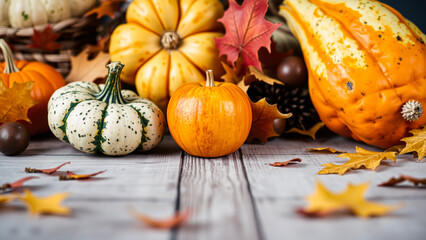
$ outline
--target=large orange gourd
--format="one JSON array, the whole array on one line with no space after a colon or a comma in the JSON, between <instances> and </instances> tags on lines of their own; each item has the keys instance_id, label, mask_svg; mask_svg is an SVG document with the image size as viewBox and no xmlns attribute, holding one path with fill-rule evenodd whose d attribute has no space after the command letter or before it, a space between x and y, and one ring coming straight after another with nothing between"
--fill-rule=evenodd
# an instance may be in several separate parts
<instances>
[{"instance_id":1,"label":"large orange gourd","mask_svg":"<svg viewBox=\"0 0 426 240\"><path fill-rule=\"evenodd\" d=\"M171 97L167 112L167 119L170 132L177 144L185 151L191 155L205 157L217 157L227 155L236 151L245 141L250 131L252 120L252 113L250 101L248 97L237 85L230 83L214 82L213 71L207 70L207 78L205 82L195 82L187 83L176 90L175 94Z\"/></svg>"},{"instance_id":2,"label":"large orange gourd","mask_svg":"<svg viewBox=\"0 0 426 240\"><path fill-rule=\"evenodd\" d=\"M111 37L110 52L112 61L120 61L126 66L122 72L121 78L124 82L135 85L139 95L152 101L165 111L170 97L177 88L184 83L191 81L203 81L206 69L220 69L219 53L214 44L214 38L222 36L220 24L216 20L223 15L223 5L217 0L134 0L129 6L126 15L127 23L119 26L115 29Z\"/></svg>"},{"instance_id":3,"label":"large orange gourd","mask_svg":"<svg viewBox=\"0 0 426 240\"><path fill-rule=\"evenodd\" d=\"M426 37L416 26L390 7L377 1L361 0L286 0L279 13L287 19L289 25L301 44L309 72L309 88L312 101L322 120L328 128L337 133L383 148L398 144L401 138L408 135L408 131L426 124L426 117L422 110L426 103Z\"/></svg>"},{"instance_id":4,"label":"large orange gourd","mask_svg":"<svg viewBox=\"0 0 426 240\"><path fill-rule=\"evenodd\" d=\"M14 61L12 51L3 39L0 39L0 45L5 61L0 63L0 77L8 88L12 87L15 82L20 83L31 81L35 81L30 96L38 102L36 105L29 109L28 116L32 123L22 122L28 129L31 135L34 135L49 132L49 129L47 117L47 105L50 98L54 91L66 84L61 74L52 67L44 63L33 61L32 62L26 61Z\"/></svg>"}]
</instances>

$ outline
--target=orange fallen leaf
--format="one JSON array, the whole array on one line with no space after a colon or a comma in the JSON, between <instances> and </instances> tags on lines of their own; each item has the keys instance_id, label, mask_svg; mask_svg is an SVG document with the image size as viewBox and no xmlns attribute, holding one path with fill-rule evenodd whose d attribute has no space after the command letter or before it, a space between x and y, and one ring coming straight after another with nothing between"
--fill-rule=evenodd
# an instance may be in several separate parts
<instances>
[{"instance_id":1,"label":"orange fallen leaf","mask_svg":"<svg viewBox=\"0 0 426 240\"><path fill-rule=\"evenodd\" d=\"M2 205L10 202L16 198L16 195L12 194L10 195L0 195L0 206Z\"/></svg>"},{"instance_id":2,"label":"orange fallen leaf","mask_svg":"<svg viewBox=\"0 0 426 240\"><path fill-rule=\"evenodd\" d=\"M263 98L255 103L251 102L252 110L252 126L248 137L246 141L250 144L254 139L258 139L264 143L266 143L268 138L276 136L280 136L275 132L273 125L274 120L279 118L286 119L292 116L291 112L287 114L283 114L277 110L277 104L271 105Z\"/></svg>"},{"instance_id":3,"label":"orange fallen leaf","mask_svg":"<svg viewBox=\"0 0 426 240\"><path fill-rule=\"evenodd\" d=\"M292 128L285 132L288 133L297 133L303 135L309 136L313 139L315 140L316 137L315 136L319 129L321 129L325 124L322 122L318 122L318 123L313 126L313 127L308 130L304 129Z\"/></svg>"},{"instance_id":4,"label":"orange fallen leaf","mask_svg":"<svg viewBox=\"0 0 426 240\"><path fill-rule=\"evenodd\" d=\"M70 195L67 193L59 193L47 196L48 197L36 197L30 190L26 189L24 194L18 197L18 199L22 200L26 205L30 214L34 215L37 214L46 214L67 215L72 211L68 207L62 206L61 202Z\"/></svg>"},{"instance_id":5,"label":"orange fallen leaf","mask_svg":"<svg viewBox=\"0 0 426 240\"><path fill-rule=\"evenodd\" d=\"M317 174L333 174L338 173L340 176L350 169L358 169L364 166L365 168L369 169L374 170L380 165L382 160L390 159L396 163L396 152L377 152L369 151L359 147L356 147L356 153L346 153L338 155L337 157L348 158L350 160L341 165L336 165L332 163L323 164L322 166L325 167Z\"/></svg>"},{"instance_id":6,"label":"orange fallen leaf","mask_svg":"<svg viewBox=\"0 0 426 240\"><path fill-rule=\"evenodd\" d=\"M17 188L22 187L23 183L30 180L35 178L39 178L40 177L32 176L30 177L26 177L16 181L12 183L4 183L0 188L1 191L4 191L10 189L10 190L13 189Z\"/></svg>"},{"instance_id":7,"label":"orange fallen leaf","mask_svg":"<svg viewBox=\"0 0 426 240\"><path fill-rule=\"evenodd\" d=\"M106 52L108 49L108 47L110 39L110 35L108 35L103 37L98 40L96 45L89 45L87 51L88 55L93 54L97 54L100 52Z\"/></svg>"},{"instance_id":8,"label":"orange fallen leaf","mask_svg":"<svg viewBox=\"0 0 426 240\"><path fill-rule=\"evenodd\" d=\"M330 153L346 153L346 151L337 150L329 147L322 147L318 148L314 148L306 149L307 151L312 152Z\"/></svg>"},{"instance_id":9,"label":"orange fallen leaf","mask_svg":"<svg viewBox=\"0 0 426 240\"><path fill-rule=\"evenodd\" d=\"M135 218L149 226L149 227L161 229L171 229L178 226L183 224L184 223L189 219L190 215L190 211L188 210L182 212L178 212L173 216L169 218L165 219L155 219L147 215L137 212L133 209L130 209L129 211L131 215L135 217Z\"/></svg>"},{"instance_id":10,"label":"orange fallen leaf","mask_svg":"<svg viewBox=\"0 0 426 240\"><path fill-rule=\"evenodd\" d=\"M69 75L65 79L67 83L78 81L85 81L92 82L99 78L105 78L107 74L106 64L110 61L110 55L101 51L95 58L89 60L89 54L87 51L83 51L76 56L71 56L71 70Z\"/></svg>"},{"instance_id":11,"label":"orange fallen leaf","mask_svg":"<svg viewBox=\"0 0 426 240\"><path fill-rule=\"evenodd\" d=\"M253 66L249 66L243 80L245 84L245 85L249 85L254 82L257 81L261 81L265 82L270 85L278 84L279 85L284 85L282 82L276 79L270 77L265 74Z\"/></svg>"},{"instance_id":12,"label":"orange fallen leaf","mask_svg":"<svg viewBox=\"0 0 426 240\"><path fill-rule=\"evenodd\" d=\"M401 150L399 154L401 155L410 152L416 152L417 154L418 159L419 163L422 159L422 158L426 156L426 125L421 129L416 129L409 131L409 132L413 134L413 136L404 138L400 140L406 142L406 146Z\"/></svg>"},{"instance_id":13,"label":"orange fallen leaf","mask_svg":"<svg viewBox=\"0 0 426 240\"><path fill-rule=\"evenodd\" d=\"M225 74L221 76L221 80L222 79L226 82L234 83L236 84L240 81L242 77L238 76L235 70L230 66L226 63L222 61L221 62L222 66L225 71Z\"/></svg>"},{"instance_id":14,"label":"orange fallen leaf","mask_svg":"<svg viewBox=\"0 0 426 240\"><path fill-rule=\"evenodd\" d=\"M113 18L115 17L115 13L120 10L120 4L126 0L105 0L103 1L102 1L100 6L92 9L84 14L84 17L87 17L93 14L96 14L98 19L104 16L110 16L108 17Z\"/></svg>"},{"instance_id":15,"label":"orange fallen leaf","mask_svg":"<svg viewBox=\"0 0 426 240\"><path fill-rule=\"evenodd\" d=\"M295 158L284 162L277 162L271 163L268 165L276 167L287 166L289 164L293 164L297 162L300 162L303 161L299 158Z\"/></svg>"},{"instance_id":16,"label":"orange fallen leaf","mask_svg":"<svg viewBox=\"0 0 426 240\"><path fill-rule=\"evenodd\" d=\"M46 169L42 169L30 168L26 167L25 170L25 172L30 173L39 173L52 174L54 173L63 166L69 164L70 164L70 162L66 162L54 168Z\"/></svg>"},{"instance_id":17,"label":"orange fallen leaf","mask_svg":"<svg viewBox=\"0 0 426 240\"><path fill-rule=\"evenodd\" d=\"M320 181L317 181L315 192L307 197L308 205L304 208L298 210L297 212L311 217L322 217L327 216L337 211L348 210L355 214L356 216L366 218L372 216L379 216L384 215L396 209L399 206L389 206L367 201L364 199L364 195L370 183L366 183L357 185L349 184L345 191L337 194L329 191Z\"/></svg>"},{"instance_id":18,"label":"orange fallen leaf","mask_svg":"<svg viewBox=\"0 0 426 240\"><path fill-rule=\"evenodd\" d=\"M31 39L33 43L28 46L28 47L33 48L37 48L45 50L49 52L52 52L62 47L62 44L60 44L56 42L58 38L59 38L61 34L59 33L54 33L51 26L47 25L42 32L39 31L34 28L34 33L32 38L31 36Z\"/></svg>"},{"instance_id":19,"label":"orange fallen leaf","mask_svg":"<svg viewBox=\"0 0 426 240\"><path fill-rule=\"evenodd\" d=\"M31 123L31 122L27 115L28 109L37 104L37 102L30 96L33 86L34 82L30 82L20 83L15 82L11 88L6 87L2 79L0 77L0 123L10 122L14 122L18 120L23 120Z\"/></svg>"},{"instance_id":20,"label":"orange fallen leaf","mask_svg":"<svg viewBox=\"0 0 426 240\"><path fill-rule=\"evenodd\" d=\"M100 174L106 171L107 170L105 170L90 174L76 174L72 172L68 171L67 170L67 175L63 176L64 175L59 176L59 180L79 180L88 179L95 176Z\"/></svg>"},{"instance_id":21,"label":"orange fallen leaf","mask_svg":"<svg viewBox=\"0 0 426 240\"><path fill-rule=\"evenodd\" d=\"M406 181L408 181L412 183L416 186L420 185L421 184L426 185L426 178L421 179L419 178L415 178L410 176L404 175L399 175L401 176L397 178L393 177L387 181L380 184L377 186L394 186L399 183Z\"/></svg>"}]
</instances>

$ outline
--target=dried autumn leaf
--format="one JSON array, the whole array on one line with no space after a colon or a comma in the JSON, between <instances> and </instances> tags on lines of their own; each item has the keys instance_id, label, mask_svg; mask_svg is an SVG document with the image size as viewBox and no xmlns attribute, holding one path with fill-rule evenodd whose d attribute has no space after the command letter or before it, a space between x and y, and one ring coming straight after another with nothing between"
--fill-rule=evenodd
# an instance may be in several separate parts
<instances>
[{"instance_id":1,"label":"dried autumn leaf","mask_svg":"<svg viewBox=\"0 0 426 240\"><path fill-rule=\"evenodd\" d=\"M254 82L257 81L262 81L268 83L266 84L275 85L273 84L285 85L280 81L270 77L263 73L259 70L253 66L249 66L246 74L244 77L244 81L245 85L249 85Z\"/></svg>"},{"instance_id":2,"label":"dried autumn leaf","mask_svg":"<svg viewBox=\"0 0 426 240\"><path fill-rule=\"evenodd\" d=\"M397 145L393 146L385 150L387 152L397 152L399 154L402 150L403 149L405 148L405 145Z\"/></svg>"},{"instance_id":3,"label":"dried autumn leaf","mask_svg":"<svg viewBox=\"0 0 426 240\"><path fill-rule=\"evenodd\" d=\"M370 183L366 183L357 185L349 184L344 192L336 194L329 191L320 181L316 181L316 188L314 193L307 197L308 206L298 211L300 213L310 216L326 216L334 212L344 210L349 210L359 217L366 218L372 216L379 216L384 215L396 209L398 206L388 206L368 201L364 199L364 194Z\"/></svg>"},{"instance_id":4,"label":"dried autumn leaf","mask_svg":"<svg viewBox=\"0 0 426 240\"><path fill-rule=\"evenodd\" d=\"M36 178L40 178L38 177L33 176L31 177L26 177L18 180L12 183L4 183L0 188L1 192L2 191L9 189L13 189L17 188L22 187L23 183L30 180Z\"/></svg>"},{"instance_id":5,"label":"dried autumn leaf","mask_svg":"<svg viewBox=\"0 0 426 240\"><path fill-rule=\"evenodd\" d=\"M250 132L248 137L246 141L250 143L256 138L266 144L268 138L276 136L280 136L275 132L273 125L274 120L279 118L286 119L291 117L292 113L284 114L280 113L277 108L277 104L270 105L264 98L255 103L251 102L252 110L252 124Z\"/></svg>"},{"instance_id":6,"label":"dried autumn leaf","mask_svg":"<svg viewBox=\"0 0 426 240\"><path fill-rule=\"evenodd\" d=\"M87 51L88 55L94 54L98 54L100 52L105 52L107 51L110 39L110 35L108 35L103 37L98 40L96 45L90 45L87 47Z\"/></svg>"},{"instance_id":7,"label":"dried autumn leaf","mask_svg":"<svg viewBox=\"0 0 426 240\"><path fill-rule=\"evenodd\" d=\"M387 181L380 184L377 186L394 186L399 183L406 181L408 181L412 183L416 186L420 185L421 184L426 185L426 178L420 179L421 178L416 178L409 176L405 175L401 175L401 176L397 178L393 177Z\"/></svg>"},{"instance_id":8,"label":"dried autumn leaf","mask_svg":"<svg viewBox=\"0 0 426 240\"><path fill-rule=\"evenodd\" d=\"M2 106L0 109L0 123L10 122L14 122L18 120L23 120L31 123L30 119L27 117L28 109L37 104L37 101L30 97L31 92L34 82L30 82L20 83L15 82L11 88L7 88L4 83L0 77L0 106Z\"/></svg>"},{"instance_id":9,"label":"dried autumn leaf","mask_svg":"<svg viewBox=\"0 0 426 240\"><path fill-rule=\"evenodd\" d=\"M52 52L62 47L62 44L60 44L56 42L58 38L59 38L61 34L59 33L54 33L50 25L47 25L42 32L39 31L34 28L34 33L32 38L31 36L32 43L28 47L37 49L37 48L45 50L49 52Z\"/></svg>"},{"instance_id":10,"label":"dried autumn leaf","mask_svg":"<svg viewBox=\"0 0 426 240\"><path fill-rule=\"evenodd\" d=\"M405 148L401 150L400 155L410 152L417 152L418 159L419 163L426 154L426 126L422 126L424 127L421 129L416 129L409 131L409 132L413 134L413 136L404 138L400 140L406 142L406 144Z\"/></svg>"},{"instance_id":11,"label":"dried autumn leaf","mask_svg":"<svg viewBox=\"0 0 426 240\"><path fill-rule=\"evenodd\" d=\"M356 153L346 153L338 155L337 157L348 158L350 160L342 165L336 165L332 163L323 164L322 166L325 167L317 174L334 174L338 173L340 176L350 169L358 169L364 166L364 167L368 169L375 170L380 164L382 160L390 159L396 163L396 152L377 152L369 151L359 147L356 147Z\"/></svg>"},{"instance_id":12,"label":"dried autumn leaf","mask_svg":"<svg viewBox=\"0 0 426 240\"><path fill-rule=\"evenodd\" d=\"M25 172L30 173L39 173L52 174L54 173L63 166L69 164L70 164L70 162L66 162L54 168L46 169L29 168L27 167L25 168Z\"/></svg>"},{"instance_id":13,"label":"dried autumn leaf","mask_svg":"<svg viewBox=\"0 0 426 240\"><path fill-rule=\"evenodd\" d=\"M268 165L272 166L277 167L287 166L289 164L293 164L297 162L301 162L302 160L299 158L295 158L284 162L277 162L271 163Z\"/></svg>"},{"instance_id":14,"label":"dried autumn leaf","mask_svg":"<svg viewBox=\"0 0 426 240\"><path fill-rule=\"evenodd\" d=\"M188 210L182 212L178 212L173 216L171 218L159 220L160 219L154 219L151 217L137 212L133 209L128 210L131 214L133 216L140 221L144 223L150 227L161 229L171 229L180 225L181 225L187 221L190 216L190 211Z\"/></svg>"},{"instance_id":15,"label":"dried autumn leaf","mask_svg":"<svg viewBox=\"0 0 426 240\"><path fill-rule=\"evenodd\" d=\"M120 4L126 0L105 0L103 1L102 1L100 6L92 9L84 14L84 17L87 17L93 14L97 14L97 19L99 19L104 16L110 16L108 17L113 18L115 17L115 13L120 10Z\"/></svg>"},{"instance_id":16,"label":"dried autumn leaf","mask_svg":"<svg viewBox=\"0 0 426 240\"><path fill-rule=\"evenodd\" d=\"M221 76L221 80L222 79L226 82L234 83L238 83L241 79L242 78L238 76L235 70L226 63L222 62L221 63L226 73L225 74Z\"/></svg>"},{"instance_id":17,"label":"dried autumn leaf","mask_svg":"<svg viewBox=\"0 0 426 240\"><path fill-rule=\"evenodd\" d=\"M90 174L76 174L72 172L68 171L67 170L67 175L63 176L64 175L59 176L59 180L79 180L88 179L95 176L100 174L106 171L107 170L105 170Z\"/></svg>"},{"instance_id":18,"label":"dried autumn leaf","mask_svg":"<svg viewBox=\"0 0 426 240\"><path fill-rule=\"evenodd\" d=\"M346 151L337 150L330 147L322 147L318 148L314 148L306 149L307 151L312 152L330 153L346 153Z\"/></svg>"},{"instance_id":19,"label":"dried autumn leaf","mask_svg":"<svg viewBox=\"0 0 426 240\"><path fill-rule=\"evenodd\" d=\"M235 63L240 56L242 60L242 70L245 71L250 64L261 70L261 64L258 58L258 51L261 47L265 47L270 52L271 39L270 41L272 33L282 24L274 24L265 20L265 16L268 6L267 0L245 0L241 6L234 0L230 0L229 3L229 7L225 12L223 17L217 21L221 22L224 25L226 32L222 38L216 38L215 43L220 52L220 55L227 55L228 62L230 62L235 69Z\"/></svg>"},{"instance_id":20,"label":"dried autumn leaf","mask_svg":"<svg viewBox=\"0 0 426 240\"><path fill-rule=\"evenodd\" d=\"M55 194L45 197L37 197L30 192L27 188L23 195L17 197L25 203L31 215L40 214L52 214L67 215L72 211L68 207L62 206L61 202L70 195L67 193L59 193Z\"/></svg>"},{"instance_id":21,"label":"dried autumn leaf","mask_svg":"<svg viewBox=\"0 0 426 240\"><path fill-rule=\"evenodd\" d=\"M66 78L66 82L85 81L92 82L99 78L104 78L107 74L106 65L110 60L110 55L103 52L99 52L97 56L93 59L89 60L88 58L89 54L87 51L83 51L76 56L71 57L71 65L72 67L70 73Z\"/></svg>"},{"instance_id":22,"label":"dried autumn leaf","mask_svg":"<svg viewBox=\"0 0 426 240\"><path fill-rule=\"evenodd\" d=\"M303 135L309 136L313 139L315 140L316 137L315 136L318 131L325 125L323 122L318 122L312 127L308 130L303 129L299 129L294 127L286 131L286 133L297 133Z\"/></svg>"},{"instance_id":23,"label":"dried autumn leaf","mask_svg":"<svg viewBox=\"0 0 426 240\"><path fill-rule=\"evenodd\" d=\"M16 198L16 195L0 195L0 206L2 205L10 202Z\"/></svg>"}]
</instances>

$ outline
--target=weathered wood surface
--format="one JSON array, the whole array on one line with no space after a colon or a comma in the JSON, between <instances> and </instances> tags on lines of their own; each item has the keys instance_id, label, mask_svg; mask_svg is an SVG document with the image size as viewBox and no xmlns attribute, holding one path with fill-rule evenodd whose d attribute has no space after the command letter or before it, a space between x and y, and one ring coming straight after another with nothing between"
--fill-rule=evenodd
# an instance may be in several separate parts
<instances>
[{"instance_id":1,"label":"weathered wood surface","mask_svg":"<svg viewBox=\"0 0 426 240\"><path fill-rule=\"evenodd\" d=\"M0 240L19 239L160 239L348 239L424 239L426 232L424 225L426 218L426 189L416 189L407 184L397 188L385 188L376 186L391 177L406 173L415 177L426 177L426 163L419 163L412 159L412 155L399 156L396 163L388 160L375 171L365 170L352 171L342 176L334 175L316 175L324 162L342 163L346 160L335 155L307 152L306 148L328 146L353 153L356 145L372 150L377 149L340 137L332 135L314 141L307 138L275 139L265 145L245 145L236 153L222 158L204 159L193 157L181 152L170 136L166 136L162 144L152 152L132 154L124 157L110 157L84 154L50 136L33 140L28 148L23 154L13 157L0 156L0 183L10 182L29 175L23 172L25 167L49 168L71 160L71 165L64 166L60 171L70 170L79 173L89 173L107 169L105 173L95 179L87 181L58 181L57 176L34 174L40 177L24 184L39 197L59 192L68 192L72 194L63 204L72 208L73 214L67 217L49 216L32 217L26 211L22 204L16 201L9 205L0 207ZM361 219L348 215L340 215L322 219L307 219L296 214L294 210L306 204L304 197L312 193L317 178L333 191L342 191L348 183L370 182L371 186L367 193L368 199L387 204L403 204L401 208L385 217L366 219ZM190 209L192 213L188 222L180 227L172 230L157 230L146 227L129 215L129 207L158 218L166 218L176 211ZM302 163L282 168L270 167L268 163L288 160L297 157L302 158Z\"/></svg>"}]
</instances>

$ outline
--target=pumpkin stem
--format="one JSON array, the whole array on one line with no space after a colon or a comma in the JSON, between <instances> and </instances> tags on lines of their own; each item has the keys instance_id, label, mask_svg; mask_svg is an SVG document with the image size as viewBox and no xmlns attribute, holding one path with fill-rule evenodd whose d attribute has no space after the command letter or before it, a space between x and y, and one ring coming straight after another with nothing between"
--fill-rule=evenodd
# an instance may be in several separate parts
<instances>
[{"instance_id":1,"label":"pumpkin stem","mask_svg":"<svg viewBox=\"0 0 426 240\"><path fill-rule=\"evenodd\" d=\"M108 70L108 74L107 79L105 85L103 89L100 93L95 96L97 100L107 102L105 103L112 104L116 103L119 104L125 104L126 102L121 93L120 77L121 71L124 66L121 62L117 61L115 62L111 62L111 63L107 65Z\"/></svg>"},{"instance_id":2,"label":"pumpkin stem","mask_svg":"<svg viewBox=\"0 0 426 240\"><path fill-rule=\"evenodd\" d=\"M168 32L164 32L161 37L161 45L162 45L164 49L171 50L177 49L179 47L180 43L180 38L178 34L176 32L172 31L166 31Z\"/></svg>"},{"instance_id":3,"label":"pumpkin stem","mask_svg":"<svg viewBox=\"0 0 426 240\"><path fill-rule=\"evenodd\" d=\"M214 77L213 72L212 70L207 70L206 73L206 85L204 86L209 87L215 87L214 81Z\"/></svg>"},{"instance_id":4,"label":"pumpkin stem","mask_svg":"<svg viewBox=\"0 0 426 240\"><path fill-rule=\"evenodd\" d=\"M423 112L423 107L420 103L420 102L414 100L410 100L403 105L401 113L403 118L408 121L414 121L418 119L422 116Z\"/></svg>"},{"instance_id":5,"label":"pumpkin stem","mask_svg":"<svg viewBox=\"0 0 426 240\"><path fill-rule=\"evenodd\" d=\"M19 72L19 68L15 65L13 54L9 46L4 39L0 39L0 47L3 53L3 54L5 61L5 68L3 72L4 73L11 74L9 73Z\"/></svg>"}]
</instances>

